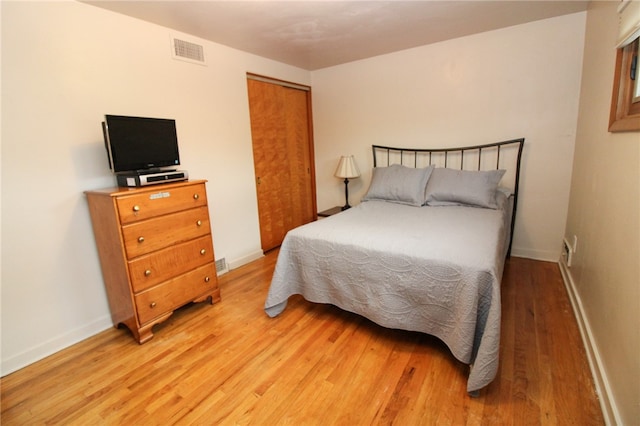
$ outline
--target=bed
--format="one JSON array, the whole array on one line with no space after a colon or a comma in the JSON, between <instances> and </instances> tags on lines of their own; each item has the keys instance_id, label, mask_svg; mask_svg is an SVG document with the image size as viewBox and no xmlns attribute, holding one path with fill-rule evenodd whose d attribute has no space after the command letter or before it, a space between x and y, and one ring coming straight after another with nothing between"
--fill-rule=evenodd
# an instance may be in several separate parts
<instances>
[{"instance_id":1,"label":"bed","mask_svg":"<svg viewBox=\"0 0 640 426\"><path fill-rule=\"evenodd\" d=\"M266 314L273 318L284 311L289 297L297 293L310 302L330 304L365 317L384 327L421 332L436 336L446 344L455 358L471 366L466 389L473 397L494 379L498 370L501 320L500 287L505 260L510 254L517 207L521 159L524 138L461 148L433 149L409 149L374 145L372 177L369 188L361 203L336 215L290 230L282 243L265 305Z\"/></svg>"}]
</instances>

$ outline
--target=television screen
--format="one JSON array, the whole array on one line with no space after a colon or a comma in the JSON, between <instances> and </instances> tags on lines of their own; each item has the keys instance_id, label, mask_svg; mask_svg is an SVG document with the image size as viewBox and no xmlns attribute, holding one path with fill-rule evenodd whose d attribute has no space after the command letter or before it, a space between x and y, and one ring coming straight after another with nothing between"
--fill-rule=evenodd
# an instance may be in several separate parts
<instances>
[{"instance_id":1,"label":"television screen","mask_svg":"<svg viewBox=\"0 0 640 426\"><path fill-rule=\"evenodd\" d=\"M114 173L129 171L140 171L157 169L169 166L176 166L180 164L175 120L169 119L135 117L112 115L106 115L103 129L110 165Z\"/></svg>"}]
</instances>

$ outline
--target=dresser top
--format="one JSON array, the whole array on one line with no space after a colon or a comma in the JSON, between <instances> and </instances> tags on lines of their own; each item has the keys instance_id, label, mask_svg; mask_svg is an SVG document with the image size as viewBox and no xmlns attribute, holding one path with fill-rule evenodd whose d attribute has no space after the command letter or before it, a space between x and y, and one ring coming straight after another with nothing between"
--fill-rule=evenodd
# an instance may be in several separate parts
<instances>
[{"instance_id":1,"label":"dresser top","mask_svg":"<svg viewBox=\"0 0 640 426\"><path fill-rule=\"evenodd\" d=\"M116 196L158 191L178 188L198 184L206 183L208 180L189 180L170 183L149 185L140 187L116 187L118 186L85 191L85 194Z\"/></svg>"}]
</instances>

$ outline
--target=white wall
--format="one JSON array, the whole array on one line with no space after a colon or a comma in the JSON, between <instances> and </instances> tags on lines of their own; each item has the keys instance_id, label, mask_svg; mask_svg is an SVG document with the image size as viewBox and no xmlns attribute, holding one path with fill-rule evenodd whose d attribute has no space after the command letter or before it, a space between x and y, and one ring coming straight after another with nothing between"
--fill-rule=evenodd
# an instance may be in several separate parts
<instances>
[{"instance_id":1,"label":"white wall","mask_svg":"<svg viewBox=\"0 0 640 426\"><path fill-rule=\"evenodd\" d=\"M223 256L234 266L261 255L246 86L246 71L309 85L311 73L202 40L209 63L206 67L172 59L170 53L170 30L78 2L2 2L2 375L111 326L107 304L84 191L116 184L108 169L100 125L104 113L176 118L183 167L195 178L207 179L216 258Z\"/></svg>"},{"instance_id":2,"label":"white wall","mask_svg":"<svg viewBox=\"0 0 640 426\"><path fill-rule=\"evenodd\" d=\"M466 37L316 71L312 75L318 194L319 210L344 204L344 184L333 176L340 154L354 154L364 176L350 182L350 203L355 206L367 189L372 165L371 144L418 147L458 146L525 137L521 188L513 251L514 255L554 261L558 259L566 219L577 118L586 12L583 12Z\"/></svg>"},{"instance_id":3,"label":"white wall","mask_svg":"<svg viewBox=\"0 0 640 426\"><path fill-rule=\"evenodd\" d=\"M568 273L570 282L582 307L582 313L598 366L603 374L603 391L610 399L611 407L605 409L615 422L622 425L638 424L640 420L640 132L612 133L607 132L614 73L618 21L615 2L591 2L588 12L583 79L570 201L565 235L570 242L575 234L579 239Z\"/></svg>"}]
</instances>

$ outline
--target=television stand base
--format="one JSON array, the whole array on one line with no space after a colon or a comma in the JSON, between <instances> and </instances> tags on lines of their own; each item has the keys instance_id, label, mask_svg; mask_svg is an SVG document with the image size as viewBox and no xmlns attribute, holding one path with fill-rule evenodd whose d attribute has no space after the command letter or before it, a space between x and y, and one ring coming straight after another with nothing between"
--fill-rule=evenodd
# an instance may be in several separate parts
<instances>
[{"instance_id":1,"label":"television stand base","mask_svg":"<svg viewBox=\"0 0 640 426\"><path fill-rule=\"evenodd\" d=\"M118 186L123 187L139 187L157 184L188 180L188 172L184 170L173 170L169 171L159 171L155 173L123 172L116 175Z\"/></svg>"}]
</instances>

